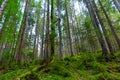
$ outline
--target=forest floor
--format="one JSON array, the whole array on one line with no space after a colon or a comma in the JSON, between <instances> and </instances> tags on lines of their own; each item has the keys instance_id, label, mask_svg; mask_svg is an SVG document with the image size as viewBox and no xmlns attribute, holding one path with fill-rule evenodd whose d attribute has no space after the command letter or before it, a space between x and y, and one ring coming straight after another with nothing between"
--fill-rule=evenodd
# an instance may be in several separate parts
<instances>
[{"instance_id":1,"label":"forest floor","mask_svg":"<svg viewBox=\"0 0 120 80\"><path fill-rule=\"evenodd\" d=\"M5 70L7 69L0 70L0 80L120 80L120 52L119 52L115 54L117 56L116 59L110 62L105 62L104 58L102 57L100 53L92 54L94 53L81 53L80 55L76 55L73 57L67 57L62 60L55 60L50 64L46 66L44 65L34 65L36 64L27 67L19 68L15 68L15 67Z\"/></svg>"}]
</instances>

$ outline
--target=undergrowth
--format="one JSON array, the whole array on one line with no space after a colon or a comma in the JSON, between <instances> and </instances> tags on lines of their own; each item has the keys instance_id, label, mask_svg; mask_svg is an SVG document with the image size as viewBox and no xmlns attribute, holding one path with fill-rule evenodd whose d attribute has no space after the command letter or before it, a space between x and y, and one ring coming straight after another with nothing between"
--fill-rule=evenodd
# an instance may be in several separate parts
<instances>
[{"instance_id":1,"label":"undergrowth","mask_svg":"<svg viewBox=\"0 0 120 80\"><path fill-rule=\"evenodd\" d=\"M116 59L111 62L105 62L103 56L99 53L82 53L78 55L76 55L73 57L70 56L65 58L62 60L58 60L52 63L46 67L41 70L33 71L30 72L31 69L27 69L25 73L25 71L21 72L21 71L18 72L20 75L25 74L29 71L30 73L26 75L19 78L19 76L17 75L13 75L14 77L14 79L12 78L11 79L12 80L16 79L17 80L17 79L24 80L120 80L120 53L118 52L114 55L116 55ZM0 80L11 80L9 79L7 78L5 79L6 75L7 76L11 77L10 74L13 72L11 71L3 75L4 77L4 79L1 78L3 77L0 77ZM33 65L32 69L34 67ZM16 72L15 70L14 73Z\"/></svg>"}]
</instances>

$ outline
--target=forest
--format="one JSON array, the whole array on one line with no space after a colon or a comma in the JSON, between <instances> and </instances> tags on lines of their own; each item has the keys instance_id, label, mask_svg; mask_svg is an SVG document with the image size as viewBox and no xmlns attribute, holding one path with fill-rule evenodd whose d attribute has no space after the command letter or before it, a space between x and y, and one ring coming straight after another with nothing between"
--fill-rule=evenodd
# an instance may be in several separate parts
<instances>
[{"instance_id":1,"label":"forest","mask_svg":"<svg viewBox=\"0 0 120 80\"><path fill-rule=\"evenodd\" d=\"M0 0L0 80L120 80L120 0Z\"/></svg>"}]
</instances>

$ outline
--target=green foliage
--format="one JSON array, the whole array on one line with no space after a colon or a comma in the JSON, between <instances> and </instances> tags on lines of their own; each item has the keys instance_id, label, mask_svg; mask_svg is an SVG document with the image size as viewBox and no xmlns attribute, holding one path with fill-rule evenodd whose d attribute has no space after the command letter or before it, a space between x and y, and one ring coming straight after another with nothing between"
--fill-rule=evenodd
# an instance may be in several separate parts
<instances>
[{"instance_id":1,"label":"green foliage","mask_svg":"<svg viewBox=\"0 0 120 80\"><path fill-rule=\"evenodd\" d=\"M115 79L116 80L120 80L120 64L119 66L120 60L120 52L118 52L114 55L118 57L112 62L105 62L105 58L102 55L102 51L100 47L101 47L96 36L91 19L88 12L85 7L84 0L60 0L60 3L58 4L57 0L49 0L51 4L48 4L50 7L54 4L54 9L53 13L49 10L49 16L48 16L47 11L47 1L41 0L8 0L8 1L4 10L3 9L4 12L0 21L0 76L0 80L12 80L16 79L29 80L111 80ZM112 23L116 32L116 34L120 35L120 22L119 24L120 19L120 15L115 7L112 2L112 0L101 0L102 3L105 8L106 12ZM42 42L41 42L43 38L43 51L46 53L47 44L49 49L48 52L51 53L55 51L55 55L52 55L53 59L50 64L46 67L45 67L40 71L34 71L37 70L40 66L40 61L39 59L35 59L35 57L39 55ZM106 29L109 33L110 41L113 46L117 50L119 49L114 39L112 39L113 35L108 26L107 20L106 19L102 11L99 11L101 17ZM73 53L77 53L81 52L80 54L73 57L69 56L67 57L65 56L70 54L69 53L69 42L70 40L73 49ZM66 53L62 55L66 57L62 60L58 60L59 55L58 53L59 48L59 44L61 44L62 53ZM16 55L20 57L21 56L16 54L20 52L18 51L22 52L21 57L22 64L18 65L16 62ZM96 5L98 6L98 10L100 10L100 6L96 0ZM46 26L48 26L48 24L49 23L51 28L52 29L48 28L48 32L47 30ZM58 34L61 34L61 39L62 43L59 43L59 39L60 35ZM1 5L4 0L0 0L0 5ZM25 6L29 7L29 10L25 9ZM26 5L24 5L25 3L31 1L31 2ZM60 19L60 26L58 26L58 23ZM59 6L60 8L60 14L58 11ZM76 7L81 11L76 10L75 11ZM70 36L71 38L69 41L67 40ZM46 54L43 54L42 57L45 57ZM51 20L48 22L47 17ZM52 14L54 19L49 18L51 17L52 18ZM98 21L100 19L96 16ZM61 31L59 33L59 29L60 27ZM101 28L101 33L103 33L102 29ZM51 54L47 55L51 57ZM67 11L64 9L67 8ZM68 21L65 19L68 18ZM52 49L55 45L55 49L54 48ZM45 16L44 18L44 14L45 12ZM24 32L24 28L25 26L25 30ZM46 34L47 32L50 34ZM45 36L49 35L49 37ZM45 28L44 30L42 29Z\"/></svg>"},{"instance_id":2,"label":"green foliage","mask_svg":"<svg viewBox=\"0 0 120 80\"><path fill-rule=\"evenodd\" d=\"M64 60L66 61L73 62L78 60L76 59L79 59L77 55L77 57L75 56L73 57L65 57Z\"/></svg>"},{"instance_id":3,"label":"green foliage","mask_svg":"<svg viewBox=\"0 0 120 80\"><path fill-rule=\"evenodd\" d=\"M113 63L106 64L106 62L102 62L94 61L96 60L91 58L93 58L93 55L91 53L81 53L81 55L75 55L75 57L67 57L63 59L65 60L61 61L58 61L54 63L53 63L49 66L48 67L44 72L41 73L44 74L45 77L47 74L47 78L46 76L45 80L63 80L64 77L64 80L70 80L68 79L73 80L75 79L80 80L115 80L113 79L118 80L119 78L120 77L116 77L113 72L112 72L111 71L110 73L109 67L114 65L118 65L116 67L112 67L112 70L113 71L113 69L118 70L116 71L120 70L117 68L119 68L118 64L111 64ZM97 55L94 55L95 58L96 57L100 57L98 58L102 57L100 58L103 59L102 56L97 56L100 54ZM120 75L117 71L116 73L119 74L116 76ZM44 77L42 79L44 80ZM89 56L86 56L87 55ZM109 65L110 64L112 65ZM78 76L80 77L77 77Z\"/></svg>"},{"instance_id":4,"label":"green foliage","mask_svg":"<svg viewBox=\"0 0 120 80\"><path fill-rule=\"evenodd\" d=\"M91 62L90 65L89 69L92 69L92 74L97 74L101 72L101 73L107 71L108 71L107 65L106 67L105 65L100 63L101 62Z\"/></svg>"},{"instance_id":5,"label":"green foliage","mask_svg":"<svg viewBox=\"0 0 120 80\"><path fill-rule=\"evenodd\" d=\"M48 72L50 72L50 73L59 75L63 77L70 77L71 75L69 71L63 67L65 67L65 64L61 63L63 62L59 62L54 64L53 64L48 68ZM61 64L61 65L60 66L60 64Z\"/></svg>"},{"instance_id":6,"label":"green foliage","mask_svg":"<svg viewBox=\"0 0 120 80\"><path fill-rule=\"evenodd\" d=\"M40 80L37 75L36 73L32 73L28 75L25 77L25 80ZM24 80L24 79L23 78L23 80Z\"/></svg>"},{"instance_id":7,"label":"green foliage","mask_svg":"<svg viewBox=\"0 0 120 80\"><path fill-rule=\"evenodd\" d=\"M99 53L97 53L98 55L90 53L82 53L78 55L76 55L73 57L67 57L60 61L58 60L53 63L49 64L46 68L45 66L41 71L34 71L40 66L35 66L29 67L30 65L26 66L22 66L22 65L18 67L17 65L13 64L14 66L14 68L9 69L11 70L6 70L1 74L5 74L0 77L0 80L12 80L14 77L14 79L21 78L21 80L34 80L32 79L39 80L76 80L74 79L79 80L118 80L120 79L119 74L120 76L120 66L118 61L108 62L99 62L99 59L97 62L96 57L94 60L92 56L101 58L103 56L99 56ZM36 65L33 63L29 63L32 65ZM116 54L119 56L119 53Z\"/></svg>"}]
</instances>

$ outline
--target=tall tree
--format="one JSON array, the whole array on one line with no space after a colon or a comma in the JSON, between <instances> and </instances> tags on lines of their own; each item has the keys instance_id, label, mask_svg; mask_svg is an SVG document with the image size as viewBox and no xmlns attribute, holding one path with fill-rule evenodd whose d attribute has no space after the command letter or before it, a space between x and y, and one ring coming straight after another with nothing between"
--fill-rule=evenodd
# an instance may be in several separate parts
<instances>
[{"instance_id":1,"label":"tall tree","mask_svg":"<svg viewBox=\"0 0 120 80\"><path fill-rule=\"evenodd\" d=\"M2 16L6 6L8 0L4 0L0 8L0 20Z\"/></svg>"},{"instance_id":2,"label":"tall tree","mask_svg":"<svg viewBox=\"0 0 120 80\"><path fill-rule=\"evenodd\" d=\"M120 49L120 40L115 30L114 29L113 24L112 26L112 22L109 17L107 13L102 4L100 0L98 0L99 3L101 7L101 9L103 12L107 20L108 24L109 25L112 32L119 47Z\"/></svg>"},{"instance_id":3,"label":"tall tree","mask_svg":"<svg viewBox=\"0 0 120 80\"><path fill-rule=\"evenodd\" d=\"M71 55L71 56L75 55L73 53L72 45L72 41L70 31L69 21L68 8L67 4L68 6L68 4L66 0L65 1L65 9L66 15L67 27L67 34L69 43L69 47Z\"/></svg>"},{"instance_id":4,"label":"tall tree","mask_svg":"<svg viewBox=\"0 0 120 80\"><path fill-rule=\"evenodd\" d=\"M57 5L58 9L58 24L59 36L59 49L60 57L61 59L63 55L62 52L62 37L61 28L60 21L61 23L60 14L61 14L60 9L60 0L57 0L57 3L58 7Z\"/></svg>"},{"instance_id":5,"label":"tall tree","mask_svg":"<svg viewBox=\"0 0 120 80\"><path fill-rule=\"evenodd\" d=\"M114 52L114 51L110 40L106 29L105 30L105 26L99 13L99 11L96 4L95 5L95 1L93 0L93 6L94 8L99 21L103 31L106 41L108 45L108 47L112 55Z\"/></svg>"},{"instance_id":6,"label":"tall tree","mask_svg":"<svg viewBox=\"0 0 120 80\"><path fill-rule=\"evenodd\" d=\"M46 28L46 32L45 45L45 56L44 54L45 58L45 61L48 62L49 61L48 57L49 59L49 21L50 23L49 18L49 6L50 0L47 0L47 15Z\"/></svg>"},{"instance_id":7,"label":"tall tree","mask_svg":"<svg viewBox=\"0 0 120 80\"><path fill-rule=\"evenodd\" d=\"M42 41L41 42L41 54L43 58L44 50L43 48L44 44L44 33L45 27L44 29L45 24L45 20L46 16L45 18L46 13L45 10L46 10L45 6L46 8L46 3L44 3L44 12L43 23L41 33L42 31L41 37Z\"/></svg>"},{"instance_id":8,"label":"tall tree","mask_svg":"<svg viewBox=\"0 0 120 80\"><path fill-rule=\"evenodd\" d=\"M100 44L102 49L102 53L105 57L107 62L108 61L110 60L110 59L108 55L108 51L106 46L105 43L104 39L100 30L99 23L97 19L92 6L90 0L84 0L88 9L90 15L92 19L95 30Z\"/></svg>"},{"instance_id":9,"label":"tall tree","mask_svg":"<svg viewBox=\"0 0 120 80\"><path fill-rule=\"evenodd\" d=\"M51 0L51 33L50 37L51 45L51 59L52 61L55 51L55 31L54 18L54 0Z\"/></svg>"},{"instance_id":10,"label":"tall tree","mask_svg":"<svg viewBox=\"0 0 120 80\"><path fill-rule=\"evenodd\" d=\"M113 0L114 3L119 12L120 12L120 2L117 0Z\"/></svg>"},{"instance_id":11,"label":"tall tree","mask_svg":"<svg viewBox=\"0 0 120 80\"><path fill-rule=\"evenodd\" d=\"M30 2L32 0L27 0L26 3L25 10L23 18L23 24L21 24L21 33L20 31L21 35L20 33L20 39L18 51L16 57L17 63L20 63L21 61L22 52L24 39L25 34L25 30L28 24L28 14Z\"/></svg>"}]
</instances>

